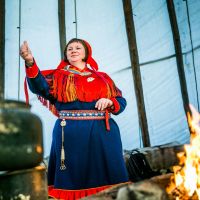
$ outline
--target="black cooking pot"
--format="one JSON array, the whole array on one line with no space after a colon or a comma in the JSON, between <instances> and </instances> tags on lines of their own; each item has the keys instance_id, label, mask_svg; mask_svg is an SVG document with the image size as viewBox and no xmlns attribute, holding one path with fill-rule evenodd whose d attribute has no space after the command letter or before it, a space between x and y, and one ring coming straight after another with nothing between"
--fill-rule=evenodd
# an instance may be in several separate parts
<instances>
[{"instance_id":1,"label":"black cooking pot","mask_svg":"<svg viewBox=\"0 0 200 200\"><path fill-rule=\"evenodd\" d=\"M30 112L30 106L28 106L23 102L6 100L4 101L0 101L0 171L16 170L20 169L31 168L36 166L42 161L43 157L43 148L42 127L41 120L35 115Z\"/></svg>"},{"instance_id":2,"label":"black cooking pot","mask_svg":"<svg viewBox=\"0 0 200 200\"><path fill-rule=\"evenodd\" d=\"M5 172L2 174L0 174L0 200L12 200L10 199L17 200L44 200L48 199L47 183L46 172L44 167L40 166L34 168L23 170L9 172Z\"/></svg>"}]
</instances>

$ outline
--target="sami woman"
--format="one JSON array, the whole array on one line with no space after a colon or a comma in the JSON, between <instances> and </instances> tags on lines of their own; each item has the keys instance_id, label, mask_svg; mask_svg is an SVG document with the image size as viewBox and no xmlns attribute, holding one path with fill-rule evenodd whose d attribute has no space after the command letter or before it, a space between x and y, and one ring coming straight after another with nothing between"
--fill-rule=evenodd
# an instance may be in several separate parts
<instances>
[{"instance_id":1,"label":"sami woman","mask_svg":"<svg viewBox=\"0 0 200 200\"><path fill-rule=\"evenodd\" d=\"M39 99L58 117L53 130L52 142L48 170L48 182L49 196L59 199L76 199L93 194L116 184L127 182L128 180L127 172L123 158L122 147L119 129L115 121L111 118L111 114L118 115L126 108L126 101L122 96L121 91L117 88L112 80L106 73L98 72L98 65L92 57L92 50L90 44L84 40L75 38L67 43L64 53L64 58L56 69L43 71L40 71L26 42L23 43L20 49L20 55L25 60L26 78L30 89L33 93L37 94Z\"/></svg>"}]
</instances>

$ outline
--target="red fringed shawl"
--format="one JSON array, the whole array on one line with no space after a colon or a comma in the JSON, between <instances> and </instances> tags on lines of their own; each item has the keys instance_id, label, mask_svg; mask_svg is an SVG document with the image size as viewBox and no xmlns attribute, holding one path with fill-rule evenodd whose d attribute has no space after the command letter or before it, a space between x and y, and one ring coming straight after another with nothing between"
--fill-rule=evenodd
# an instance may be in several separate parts
<instances>
[{"instance_id":1,"label":"red fringed shawl","mask_svg":"<svg viewBox=\"0 0 200 200\"><path fill-rule=\"evenodd\" d=\"M111 78L105 73L101 72L97 72L88 68L82 73L86 73L86 75L82 75L71 72L63 68L63 69L50 70L46 70L41 72L48 84L50 89L49 91L52 96L59 102L64 102L64 103L76 101L77 100L85 102L91 102L97 100L101 98L114 98L121 95L121 91L117 88ZM40 96L37 98L46 106L57 116L57 112L55 106L53 105L47 100Z\"/></svg>"}]
</instances>

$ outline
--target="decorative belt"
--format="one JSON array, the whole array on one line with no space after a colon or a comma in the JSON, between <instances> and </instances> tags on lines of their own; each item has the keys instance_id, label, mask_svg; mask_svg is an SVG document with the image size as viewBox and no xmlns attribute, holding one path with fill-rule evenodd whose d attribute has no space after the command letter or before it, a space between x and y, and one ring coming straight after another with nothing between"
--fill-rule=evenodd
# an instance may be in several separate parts
<instances>
[{"instance_id":1,"label":"decorative belt","mask_svg":"<svg viewBox=\"0 0 200 200\"><path fill-rule=\"evenodd\" d=\"M63 110L59 112L59 118L62 119L80 120L97 120L106 119L107 117L110 118L110 113L109 113L106 111L90 110Z\"/></svg>"},{"instance_id":2,"label":"decorative belt","mask_svg":"<svg viewBox=\"0 0 200 200\"><path fill-rule=\"evenodd\" d=\"M60 170L65 170L66 168L64 161L65 161L64 140L64 128L66 125L66 119L73 120L100 120L105 119L106 126L106 130L110 130L109 122L110 114L108 111L108 110L103 111L93 110L61 110L63 111L59 111L59 119L63 119L62 120L60 124L62 128L62 139L61 156L61 163Z\"/></svg>"}]
</instances>

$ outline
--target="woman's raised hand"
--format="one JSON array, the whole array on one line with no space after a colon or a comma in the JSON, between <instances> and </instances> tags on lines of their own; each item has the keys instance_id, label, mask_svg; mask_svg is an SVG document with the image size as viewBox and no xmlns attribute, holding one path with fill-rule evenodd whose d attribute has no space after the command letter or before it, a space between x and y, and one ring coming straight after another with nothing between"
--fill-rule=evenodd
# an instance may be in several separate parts
<instances>
[{"instance_id":1,"label":"woman's raised hand","mask_svg":"<svg viewBox=\"0 0 200 200\"><path fill-rule=\"evenodd\" d=\"M33 56L29 47L27 41L24 41L20 48L20 56L24 59L27 64L33 63L34 61Z\"/></svg>"}]
</instances>

